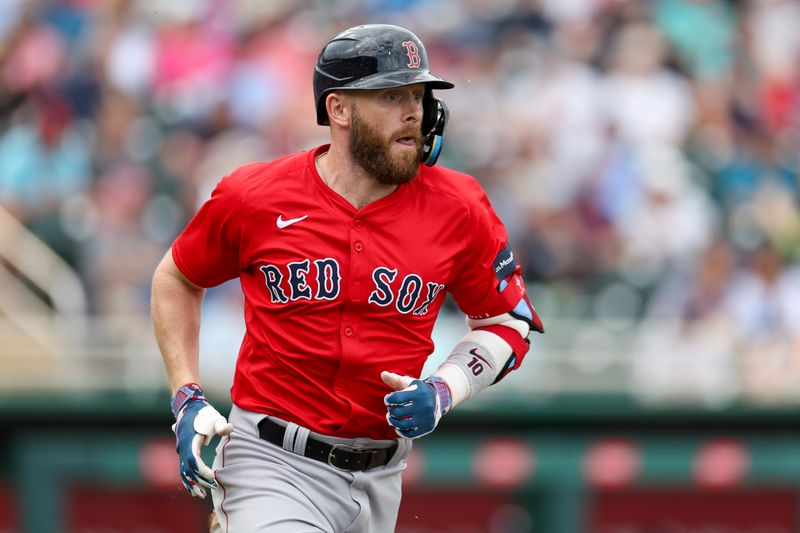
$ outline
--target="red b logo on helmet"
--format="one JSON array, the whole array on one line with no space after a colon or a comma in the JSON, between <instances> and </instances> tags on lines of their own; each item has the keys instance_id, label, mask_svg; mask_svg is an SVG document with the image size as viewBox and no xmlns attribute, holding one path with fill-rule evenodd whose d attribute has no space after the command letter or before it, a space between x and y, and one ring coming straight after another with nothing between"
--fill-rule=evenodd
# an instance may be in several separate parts
<instances>
[{"instance_id":1,"label":"red b logo on helmet","mask_svg":"<svg viewBox=\"0 0 800 533\"><path fill-rule=\"evenodd\" d=\"M406 50L409 60L407 66L410 68L420 68L421 61L418 49L416 45L413 41L406 41L401 44L406 48Z\"/></svg>"}]
</instances>

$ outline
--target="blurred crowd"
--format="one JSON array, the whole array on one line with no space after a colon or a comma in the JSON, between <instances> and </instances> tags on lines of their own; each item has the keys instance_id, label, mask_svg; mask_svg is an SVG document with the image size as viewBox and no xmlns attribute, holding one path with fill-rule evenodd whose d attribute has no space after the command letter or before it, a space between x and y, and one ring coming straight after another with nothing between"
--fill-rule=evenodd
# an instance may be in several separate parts
<instances>
[{"instance_id":1,"label":"blurred crowd","mask_svg":"<svg viewBox=\"0 0 800 533\"><path fill-rule=\"evenodd\" d=\"M328 131L315 123L311 79L316 54L328 39L346 27L369 22L397 23L416 32L426 45L434 74L454 82L457 89L441 94L452 111L441 164L477 176L503 219L545 321L563 318L640 324L632 386L644 395L715 401L730 391L764 401L800 400L800 0L351 0L336 2L301 0L6 0L0 4L0 202L77 270L88 287L93 314L147 313L151 272L165 250L220 178L242 163L269 159L326 142Z\"/></svg>"}]
</instances>

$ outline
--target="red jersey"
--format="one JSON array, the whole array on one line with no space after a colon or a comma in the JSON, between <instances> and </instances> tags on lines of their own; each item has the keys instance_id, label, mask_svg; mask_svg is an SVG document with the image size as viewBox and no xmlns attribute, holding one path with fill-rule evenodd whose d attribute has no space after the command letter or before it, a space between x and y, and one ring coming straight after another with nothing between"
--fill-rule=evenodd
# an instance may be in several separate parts
<instances>
[{"instance_id":1,"label":"red jersey","mask_svg":"<svg viewBox=\"0 0 800 533\"><path fill-rule=\"evenodd\" d=\"M238 356L232 390L232 401L241 408L280 417L321 433L347 438L366 437L381 439L397 437L385 418L384 396L391 392L379 377L382 370L418 377L433 348L430 332L448 290L463 311L476 319L509 312L515 305L499 292L497 273L510 259L498 263L498 256L507 246L507 234L479 184L473 177L440 167L421 166L417 178L358 210L326 185L316 171L315 157L328 149L327 145L269 162L244 165L220 181L211 196L172 245L173 259L182 273L195 284L209 288L239 276L244 297L246 331Z\"/></svg>"}]
</instances>

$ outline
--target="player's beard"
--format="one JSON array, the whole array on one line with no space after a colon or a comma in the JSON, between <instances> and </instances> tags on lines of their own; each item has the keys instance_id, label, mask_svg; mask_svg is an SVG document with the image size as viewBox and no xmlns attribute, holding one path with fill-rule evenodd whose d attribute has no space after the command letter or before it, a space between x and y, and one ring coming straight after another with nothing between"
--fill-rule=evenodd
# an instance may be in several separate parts
<instances>
[{"instance_id":1,"label":"player's beard","mask_svg":"<svg viewBox=\"0 0 800 533\"><path fill-rule=\"evenodd\" d=\"M413 180L418 172L422 151L422 143L421 136L418 130L398 133L386 139L378 129L374 127L360 116L355 107L353 107L350 141L349 146L351 155L356 163L380 183L390 185L399 185ZM397 137L408 136L415 139L417 150L404 150L398 155L392 155L392 148Z\"/></svg>"}]
</instances>

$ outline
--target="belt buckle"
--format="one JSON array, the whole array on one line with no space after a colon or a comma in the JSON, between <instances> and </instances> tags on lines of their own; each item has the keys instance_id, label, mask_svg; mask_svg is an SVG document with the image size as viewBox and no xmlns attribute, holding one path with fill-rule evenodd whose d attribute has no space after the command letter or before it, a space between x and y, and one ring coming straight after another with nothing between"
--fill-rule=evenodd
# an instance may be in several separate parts
<instances>
[{"instance_id":1,"label":"belt buckle","mask_svg":"<svg viewBox=\"0 0 800 533\"><path fill-rule=\"evenodd\" d=\"M344 448L348 449L353 453L357 453L359 450L355 447L350 445L342 444L333 444L330 449L328 453L327 460L327 464L332 467L341 470L346 471L350 471L346 469L333 464L333 460L335 456L335 452L337 448Z\"/></svg>"}]
</instances>

